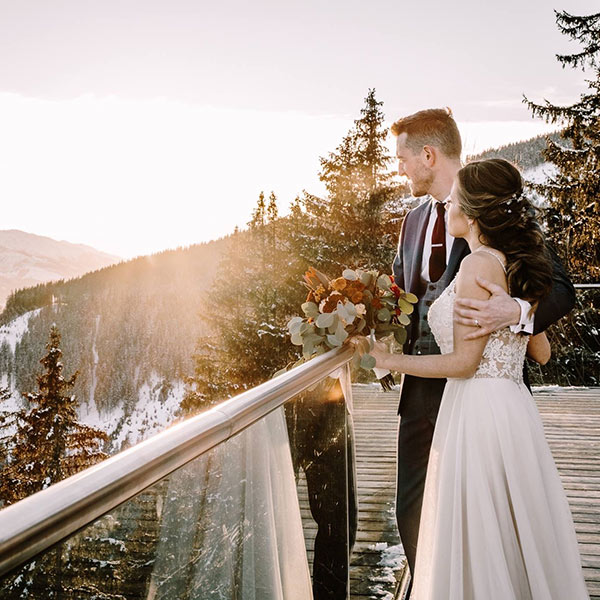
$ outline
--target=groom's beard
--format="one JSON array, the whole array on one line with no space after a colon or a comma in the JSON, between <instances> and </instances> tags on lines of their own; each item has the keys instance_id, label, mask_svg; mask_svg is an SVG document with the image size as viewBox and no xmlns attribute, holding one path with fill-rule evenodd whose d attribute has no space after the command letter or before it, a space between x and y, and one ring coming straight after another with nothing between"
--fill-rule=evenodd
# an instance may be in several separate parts
<instances>
[{"instance_id":1,"label":"groom's beard","mask_svg":"<svg viewBox=\"0 0 600 600\"><path fill-rule=\"evenodd\" d=\"M422 165L409 181L411 193L414 197L419 197L428 194L434 180L433 172L428 168Z\"/></svg>"}]
</instances>

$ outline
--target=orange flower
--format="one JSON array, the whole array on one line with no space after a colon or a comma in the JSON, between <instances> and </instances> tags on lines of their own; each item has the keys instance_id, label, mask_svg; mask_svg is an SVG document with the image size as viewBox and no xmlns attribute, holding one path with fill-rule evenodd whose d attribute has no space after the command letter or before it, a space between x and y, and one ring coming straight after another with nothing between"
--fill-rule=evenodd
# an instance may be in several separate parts
<instances>
[{"instance_id":1,"label":"orange flower","mask_svg":"<svg viewBox=\"0 0 600 600\"><path fill-rule=\"evenodd\" d=\"M380 299L377 297L375 297L372 302L372 304L373 308L377 309L381 309L383 306Z\"/></svg>"},{"instance_id":2,"label":"orange flower","mask_svg":"<svg viewBox=\"0 0 600 600\"><path fill-rule=\"evenodd\" d=\"M323 285L319 285L319 287L314 292L316 300L316 303L319 303L322 298L326 296L327 292L327 291Z\"/></svg>"},{"instance_id":3,"label":"orange flower","mask_svg":"<svg viewBox=\"0 0 600 600\"><path fill-rule=\"evenodd\" d=\"M342 291L348 285L348 281L343 277L339 277L331 282L331 288L337 291Z\"/></svg>"},{"instance_id":4,"label":"orange flower","mask_svg":"<svg viewBox=\"0 0 600 600\"><path fill-rule=\"evenodd\" d=\"M357 291L357 292L353 294L351 298L352 302L356 304L357 303L361 302L363 299L363 294L361 291Z\"/></svg>"},{"instance_id":5,"label":"orange flower","mask_svg":"<svg viewBox=\"0 0 600 600\"><path fill-rule=\"evenodd\" d=\"M318 303L312 290L308 293L306 300L306 302L313 302Z\"/></svg>"},{"instance_id":6,"label":"orange flower","mask_svg":"<svg viewBox=\"0 0 600 600\"><path fill-rule=\"evenodd\" d=\"M344 296L334 291L327 299L323 300L319 308L322 313L331 313L336 309L338 302L344 303Z\"/></svg>"},{"instance_id":7,"label":"orange flower","mask_svg":"<svg viewBox=\"0 0 600 600\"><path fill-rule=\"evenodd\" d=\"M317 275L316 276L316 271L314 267L310 267L308 271L305 273L304 278L307 283L310 287L314 288L318 287L321 283Z\"/></svg>"}]
</instances>

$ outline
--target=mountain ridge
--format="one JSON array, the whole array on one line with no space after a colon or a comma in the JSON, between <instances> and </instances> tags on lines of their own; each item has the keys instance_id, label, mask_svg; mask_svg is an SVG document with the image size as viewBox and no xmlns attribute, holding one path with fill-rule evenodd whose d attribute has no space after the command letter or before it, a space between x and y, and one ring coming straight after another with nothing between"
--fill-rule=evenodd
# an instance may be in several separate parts
<instances>
[{"instance_id":1,"label":"mountain ridge","mask_svg":"<svg viewBox=\"0 0 600 600\"><path fill-rule=\"evenodd\" d=\"M0 306L15 291L53 280L70 279L121 261L121 258L98 250L88 245L56 240L52 238L16 229L0 230Z\"/></svg>"}]
</instances>

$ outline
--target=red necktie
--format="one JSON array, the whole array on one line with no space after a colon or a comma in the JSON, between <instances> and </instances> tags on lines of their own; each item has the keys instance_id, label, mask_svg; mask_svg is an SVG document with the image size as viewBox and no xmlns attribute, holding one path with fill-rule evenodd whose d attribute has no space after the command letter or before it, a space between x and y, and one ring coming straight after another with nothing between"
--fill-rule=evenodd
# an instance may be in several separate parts
<instances>
[{"instance_id":1,"label":"red necktie","mask_svg":"<svg viewBox=\"0 0 600 600\"><path fill-rule=\"evenodd\" d=\"M436 206L437 216L434 227L432 237L431 255L429 261L429 273L431 282L436 282L442 275L446 268L446 243L445 220L444 221L445 209L443 203L436 201Z\"/></svg>"}]
</instances>

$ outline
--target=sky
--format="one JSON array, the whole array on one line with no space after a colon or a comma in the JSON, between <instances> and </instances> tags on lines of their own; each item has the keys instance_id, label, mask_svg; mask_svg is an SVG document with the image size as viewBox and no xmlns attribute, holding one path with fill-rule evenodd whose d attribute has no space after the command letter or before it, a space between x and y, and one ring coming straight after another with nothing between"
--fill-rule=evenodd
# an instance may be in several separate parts
<instances>
[{"instance_id":1,"label":"sky","mask_svg":"<svg viewBox=\"0 0 600 600\"><path fill-rule=\"evenodd\" d=\"M533 100L572 103L586 89L584 72L561 68L554 54L576 52L579 48L558 32L552 8L585 15L598 11L597 0L562 0L559 5L543 0L488 2L472 0L409 2L402 0L343 1L223 0L211 3L197 0L0 0L0 196L3 201L1 229L17 229L91 246L125 258L217 238L245 225L261 191L276 193L282 213L302 190L324 193L318 178L319 158L334 150L358 116L369 88L374 88L389 122L423 108L450 106L460 127L467 154L527 138L552 128L532 116L522 102L523 93Z\"/></svg>"}]
</instances>

